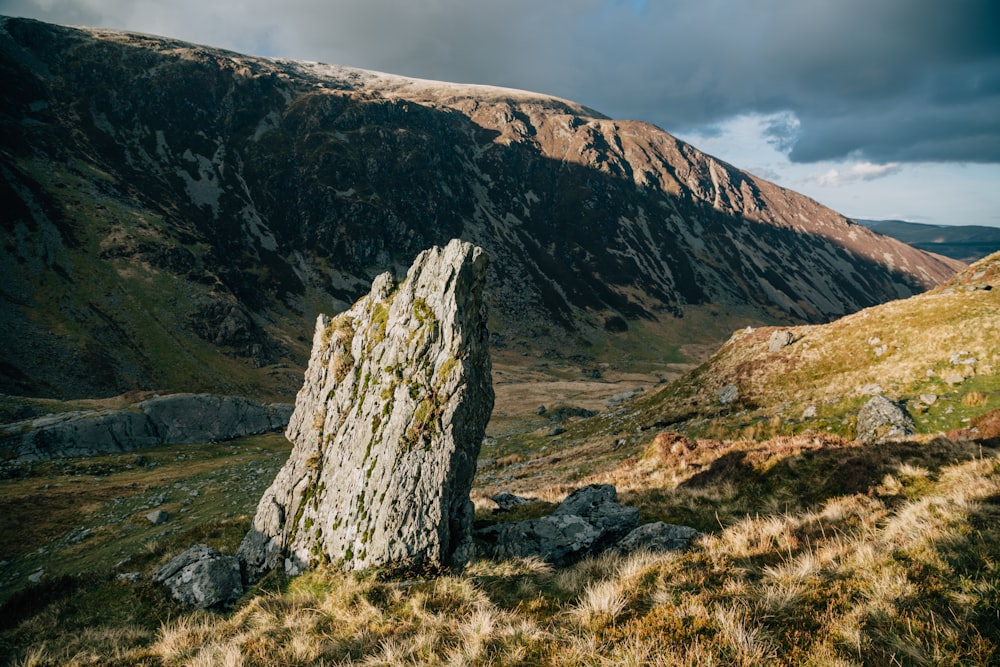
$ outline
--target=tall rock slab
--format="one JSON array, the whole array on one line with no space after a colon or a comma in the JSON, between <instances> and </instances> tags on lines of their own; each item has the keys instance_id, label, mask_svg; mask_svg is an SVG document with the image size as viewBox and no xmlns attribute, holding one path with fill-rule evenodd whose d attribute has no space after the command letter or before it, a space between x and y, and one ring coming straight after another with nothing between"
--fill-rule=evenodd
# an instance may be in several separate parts
<instances>
[{"instance_id":1,"label":"tall rock slab","mask_svg":"<svg viewBox=\"0 0 1000 667\"><path fill-rule=\"evenodd\" d=\"M336 318L318 317L310 361L286 434L294 444L291 456L259 503L252 527L238 551L250 580L283 562L288 573L297 573L309 565L326 560L348 570L384 565L431 566L461 565L471 556L473 507L469 495L481 443L494 402L484 292L488 259L483 249L455 239L442 249L435 247L419 254L401 285L387 273L374 279L370 293Z\"/></svg>"}]
</instances>

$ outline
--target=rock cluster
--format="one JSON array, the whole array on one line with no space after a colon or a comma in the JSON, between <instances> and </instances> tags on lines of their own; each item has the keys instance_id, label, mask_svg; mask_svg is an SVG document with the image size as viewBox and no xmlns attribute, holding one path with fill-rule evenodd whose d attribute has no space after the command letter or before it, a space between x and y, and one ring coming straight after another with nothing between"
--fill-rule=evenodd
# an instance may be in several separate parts
<instances>
[{"instance_id":1,"label":"rock cluster","mask_svg":"<svg viewBox=\"0 0 1000 667\"><path fill-rule=\"evenodd\" d=\"M638 525L638 508L623 506L617 502L617 490L612 484L585 486L571 494L548 516L520 521L495 524L477 531L476 535L485 554L496 559L527 557L536 557L557 565L565 565L610 549L628 554L641 550L661 551L684 549L698 533L692 528L661 523ZM510 505L510 499L504 496L504 503Z\"/></svg>"},{"instance_id":2,"label":"rock cluster","mask_svg":"<svg viewBox=\"0 0 1000 667\"><path fill-rule=\"evenodd\" d=\"M347 570L383 565L431 568L463 564L472 556L471 528L474 510L469 495L479 450L494 403L484 293L488 257L481 249L455 239L442 249L437 247L420 253L400 285L388 273L375 278L370 293L337 318L318 317L309 365L286 434L294 445L290 458L261 499L251 529L238 551L251 581L281 562L288 573L297 573L313 562L328 561Z\"/></svg>"},{"instance_id":3,"label":"rock cluster","mask_svg":"<svg viewBox=\"0 0 1000 667\"><path fill-rule=\"evenodd\" d=\"M182 444L222 440L282 429L288 422L293 407L288 404L263 404L246 398L205 394L175 394L151 398L124 409L57 413L0 427L0 448L7 450L14 460L22 461L113 453L166 444Z\"/></svg>"}]
</instances>

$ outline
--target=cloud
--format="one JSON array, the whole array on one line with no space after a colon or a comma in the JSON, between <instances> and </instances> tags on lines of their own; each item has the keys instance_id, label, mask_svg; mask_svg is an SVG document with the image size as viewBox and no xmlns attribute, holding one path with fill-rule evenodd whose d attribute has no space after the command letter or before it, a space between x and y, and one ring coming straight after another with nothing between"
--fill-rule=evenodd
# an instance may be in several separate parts
<instances>
[{"instance_id":1,"label":"cloud","mask_svg":"<svg viewBox=\"0 0 1000 667\"><path fill-rule=\"evenodd\" d=\"M253 53L331 62L419 77L519 87L573 99L610 115L647 120L673 132L693 132L748 113L796 120L797 125L773 125L766 135L794 161L806 163L858 156L873 163L935 161L1000 163L1000 5L996 0L831 0L827 2L718 0L659 0L507 0L500 2L381 0L171 0L0 0L0 13L32 16L51 21L136 29Z\"/></svg>"},{"instance_id":2,"label":"cloud","mask_svg":"<svg viewBox=\"0 0 1000 667\"><path fill-rule=\"evenodd\" d=\"M814 180L821 186L839 187L859 181L871 181L897 173L902 170L902 164L897 162L885 164L877 164L865 161L856 163L843 170L834 167L825 173L817 176Z\"/></svg>"},{"instance_id":3,"label":"cloud","mask_svg":"<svg viewBox=\"0 0 1000 667\"><path fill-rule=\"evenodd\" d=\"M792 113L786 112L773 115L765 119L763 123L761 134L770 145L781 152L788 152L792 150L797 142L801 133L801 121Z\"/></svg>"}]
</instances>

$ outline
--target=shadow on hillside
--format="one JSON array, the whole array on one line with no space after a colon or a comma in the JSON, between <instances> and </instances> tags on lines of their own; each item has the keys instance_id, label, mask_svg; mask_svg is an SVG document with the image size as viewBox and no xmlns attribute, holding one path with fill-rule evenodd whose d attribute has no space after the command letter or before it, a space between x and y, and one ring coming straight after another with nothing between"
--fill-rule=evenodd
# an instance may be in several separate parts
<instances>
[{"instance_id":1,"label":"shadow on hillside","mask_svg":"<svg viewBox=\"0 0 1000 667\"><path fill-rule=\"evenodd\" d=\"M859 494L878 497L891 506L935 480L943 467L987 456L996 456L997 452L981 441L956 442L942 437L926 443L898 442L875 445L865 445L829 437L821 440L801 436L760 443L713 443L717 448L707 450L702 442L690 454L686 469L695 471L676 486L631 490L622 494L624 503L640 507L642 522L659 520L690 525L704 531L713 532L748 515L768 515L809 510L837 497ZM665 468L676 467L678 462L667 459L657 462Z\"/></svg>"}]
</instances>

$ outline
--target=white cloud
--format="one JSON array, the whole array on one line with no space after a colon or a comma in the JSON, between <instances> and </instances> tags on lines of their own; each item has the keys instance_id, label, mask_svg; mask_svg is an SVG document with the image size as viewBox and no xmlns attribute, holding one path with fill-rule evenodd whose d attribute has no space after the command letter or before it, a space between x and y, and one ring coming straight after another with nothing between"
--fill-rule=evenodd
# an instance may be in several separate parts
<instances>
[{"instance_id":1,"label":"white cloud","mask_svg":"<svg viewBox=\"0 0 1000 667\"><path fill-rule=\"evenodd\" d=\"M871 181L897 173L903 168L900 162L893 162L880 164L864 161L855 163L844 169L832 168L826 172L816 176L814 180L821 186L839 187L860 181Z\"/></svg>"}]
</instances>

